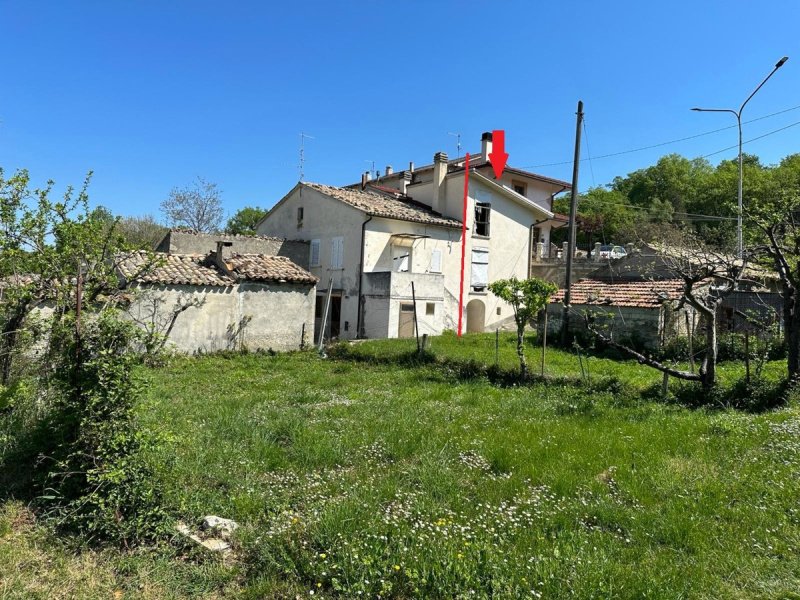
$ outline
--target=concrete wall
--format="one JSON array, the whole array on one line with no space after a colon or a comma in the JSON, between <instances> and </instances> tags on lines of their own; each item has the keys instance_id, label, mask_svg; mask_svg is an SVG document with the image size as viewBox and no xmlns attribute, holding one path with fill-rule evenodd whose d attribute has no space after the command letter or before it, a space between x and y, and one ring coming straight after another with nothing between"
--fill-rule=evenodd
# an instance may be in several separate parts
<instances>
[{"instance_id":1,"label":"concrete wall","mask_svg":"<svg viewBox=\"0 0 800 600\"><path fill-rule=\"evenodd\" d=\"M248 282L229 287L169 286L142 286L134 288L135 298L127 312L136 323L156 323L156 329L164 334L174 307L192 302L199 303L179 314L169 338L168 346L183 352L208 352L246 348L251 349L295 350L301 347L303 327L305 323L305 344L311 344L313 327L315 287L307 284L281 284Z\"/></svg>"},{"instance_id":2,"label":"concrete wall","mask_svg":"<svg viewBox=\"0 0 800 600\"><path fill-rule=\"evenodd\" d=\"M233 245L227 250L234 253L249 254L263 254L289 257L297 265L307 269L309 258L309 247L307 242L298 240L288 240L281 237L268 237L194 233L181 231L169 231L157 247L156 251L177 254L206 254L216 250L217 241L229 242Z\"/></svg>"}]
</instances>

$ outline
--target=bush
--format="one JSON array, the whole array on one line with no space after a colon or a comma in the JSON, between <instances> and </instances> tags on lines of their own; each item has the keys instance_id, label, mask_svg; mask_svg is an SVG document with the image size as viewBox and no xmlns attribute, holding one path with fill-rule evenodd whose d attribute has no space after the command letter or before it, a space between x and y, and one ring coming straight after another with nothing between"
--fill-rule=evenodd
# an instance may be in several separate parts
<instances>
[{"instance_id":1,"label":"bush","mask_svg":"<svg viewBox=\"0 0 800 600\"><path fill-rule=\"evenodd\" d=\"M152 474L142 456L142 448L153 442L138 426L133 409L140 391L132 376L132 369L138 358L133 349L137 341L138 331L132 323L118 319L112 311L105 311L85 326L80 339L76 338L74 322L64 318L53 331L54 365L52 382L56 397L51 423L55 432L53 454L54 459L43 478L45 488L39 500L46 515L52 518L59 529L84 535L90 542L109 542L126 546L153 538L164 530L167 518L160 504L160 492L154 488Z\"/></svg>"}]
</instances>

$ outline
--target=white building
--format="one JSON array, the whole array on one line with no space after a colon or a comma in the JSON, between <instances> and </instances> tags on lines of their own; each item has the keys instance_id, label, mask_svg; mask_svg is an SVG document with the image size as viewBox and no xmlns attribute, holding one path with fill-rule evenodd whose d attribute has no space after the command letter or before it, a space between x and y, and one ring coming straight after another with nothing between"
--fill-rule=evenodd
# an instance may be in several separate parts
<instances>
[{"instance_id":1,"label":"white building","mask_svg":"<svg viewBox=\"0 0 800 600\"><path fill-rule=\"evenodd\" d=\"M456 329L458 322L462 247L464 243L463 304L464 331L477 332L504 325L513 317L511 307L488 292L488 284L500 278L528 278L534 253L548 247L553 215L551 211L553 196L570 188L568 183L508 167L498 181L487 158L492 149L491 134L484 133L481 152L470 159L466 214L466 237L462 240L464 201L465 157L449 161L445 153L436 153L433 164L394 173L388 166L384 176L344 188L300 182L270 210L258 226L258 234L310 242L309 270L319 278L315 326L319 329L326 292L332 285L332 303L325 337L356 338L408 337L414 334L413 295L417 302L417 322L420 333L440 334L444 329Z\"/></svg>"}]
</instances>

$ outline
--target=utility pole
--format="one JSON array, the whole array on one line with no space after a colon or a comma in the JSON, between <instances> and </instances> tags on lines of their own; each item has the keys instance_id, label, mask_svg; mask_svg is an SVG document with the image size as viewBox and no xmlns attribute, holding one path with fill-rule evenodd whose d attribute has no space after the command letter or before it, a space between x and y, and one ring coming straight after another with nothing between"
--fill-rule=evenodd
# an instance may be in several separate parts
<instances>
[{"instance_id":1,"label":"utility pole","mask_svg":"<svg viewBox=\"0 0 800 600\"><path fill-rule=\"evenodd\" d=\"M568 253L566 259L566 272L563 314L562 323L562 344L566 346L569 339L569 324L573 259L576 248L576 222L578 195L578 185L582 123L584 114L582 101L578 101L573 171L571 187L571 198L568 231Z\"/></svg>"}]
</instances>

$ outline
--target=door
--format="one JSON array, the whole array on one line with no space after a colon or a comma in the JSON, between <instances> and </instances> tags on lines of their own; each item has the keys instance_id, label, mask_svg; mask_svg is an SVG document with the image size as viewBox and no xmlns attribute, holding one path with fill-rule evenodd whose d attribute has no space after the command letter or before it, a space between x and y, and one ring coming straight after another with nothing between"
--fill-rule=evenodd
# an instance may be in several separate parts
<instances>
[{"instance_id":1,"label":"door","mask_svg":"<svg viewBox=\"0 0 800 600\"><path fill-rule=\"evenodd\" d=\"M414 305L410 303L401 303L400 307L398 327L398 338L409 338L414 336Z\"/></svg>"},{"instance_id":2,"label":"door","mask_svg":"<svg viewBox=\"0 0 800 600\"><path fill-rule=\"evenodd\" d=\"M467 333L481 333L484 331L485 321L485 305L481 300L473 299L467 305Z\"/></svg>"},{"instance_id":3,"label":"door","mask_svg":"<svg viewBox=\"0 0 800 600\"><path fill-rule=\"evenodd\" d=\"M332 296L331 299L330 314L329 318L330 326L329 330L330 332L329 338L332 339L338 338L340 334L341 308L341 296Z\"/></svg>"}]
</instances>

